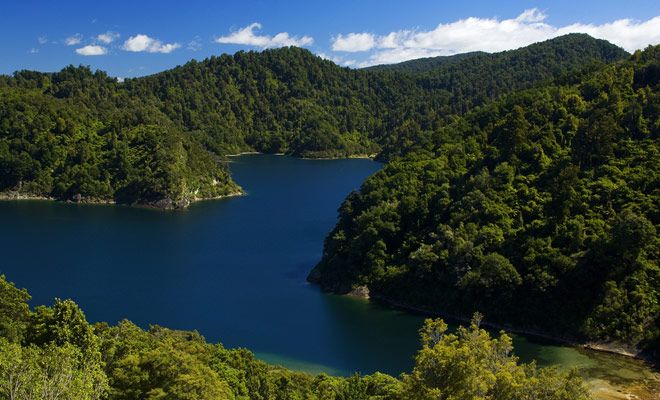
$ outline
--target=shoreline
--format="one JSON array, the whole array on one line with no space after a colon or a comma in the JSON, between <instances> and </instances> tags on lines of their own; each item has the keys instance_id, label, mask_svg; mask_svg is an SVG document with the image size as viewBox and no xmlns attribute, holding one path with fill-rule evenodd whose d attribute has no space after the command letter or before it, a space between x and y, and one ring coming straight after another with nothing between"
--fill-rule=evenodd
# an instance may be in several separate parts
<instances>
[{"instance_id":1,"label":"shoreline","mask_svg":"<svg viewBox=\"0 0 660 400\"><path fill-rule=\"evenodd\" d=\"M224 198L235 197L243 196L246 194L243 190L239 190L237 191L228 193L228 194L216 196L202 198L198 198L191 200L184 210L194 203L200 202L208 200L215 200Z\"/></svg>"},{"instance_id":2,"label":"shoreline","mask_svg":"<svg viewBox=\"0 0 660 400\"><path fill-rule=\"evenodd\" d=\"M99 204L122 205L132 207L144 208L165 211L186 211L191 204L207 200L215 200L230 197L236 197L245 195L245 191L239 190L223 195L208 197L191 199L184 207L173 207L175 206L161 207L156 204L167 199L162 199L158 201L150 203L118 203L113 200L95 199L80 198L78 201L72 200L64 200L53 197L14 192L6 192L0 193L0 201L23 201L27 200L44 201L67 204ZM169 203L171 204L171 199Z\"/></svg>"},{"instance_id":3,"label":"shoreline","mask_svg":"<svg viewBox=\"0 0 660 400\"><path fill-rule=\"evenodd\" d=\"M558 343L593 351L619 355L644 361L657 369L660 361L656 355L644 351L638 347L623 343L585 341L570 335L562 336L539 329L519 327L514 325L491 322L484 319L480 325L514 334L523 334ZM371 301L403 311L428 316L446 318L456 322L469 323L471 318L460 315L413 305L376 293L371 292L366 286L359 286L344 294L334 293Z\"/></svg>"},{"instance_id":4,"label":"shoreline","mask_svg":"<svg viewBox=\"0 0 660 400\"><path fill-rule=\"evenodd\" d=\"M623 357L643 363L650 371L654 371L653 378L641 376L639 380L634 379L622 381L613 380L603 377L583 376L583 381L595 400L626 400L659 398L660 386L659 365L657 356L647 353L628 345L612 343L601 343L582 341L573 336L553 334L539 329L519 327L511 324L500 324L482 320L481 327L503 331L508 334L518 334L527 336L531 339L536 339L549 342L548 344L573 348L579 351L583 350L593 352L594 356L599 353L604 354L611 354L616 357ZM342 292L323 290L338 295L356 298L362 301L373 301L374 304L403 312L429 317L439 317L444 318L446 322L451 322L463 325L470 322L471 318L452 313L445 313L422 307L416 306L370 291L366 285L354 287L346 293ZM309 281L314 284L314 275Z\"/></svg>"},{"instance_id":5,"label":"shoreline","mask_svg":"<svg viewBox=\"0 0 660 400\"><path fill-rule=\"evenodd\" d=\"M226 157L234 157L243 155L258 154L265 154L255 151L244 151L246 152L242 152L230 154L225 154ZM284 153L278 153L275 155L284 155Z\"/></svg>"},{"instance_id":6,"label":"shoreline","mask_svg":"<svg viewBox=\"0 0 660 400\"><path fill-rule=\"evenodd\" d=\"M0 201L25 200L54 201L53 202L76 204L118 204L114 200L81 198L78 200L62 200L54 197L48 196L36 195L27 193L9 192L0 193Z\"/></svg>"},{"instance_id":7,"label":"shoreline","mask_svg":"<svg viewBox=\"0 0 660 400\"><path fill-rule=\"evenodd\" d=\"M378 154L357 154L341 157L300 157L283 153L266 153L255 151L247 151L231 154L226 154L225 157L236 157L244 155L252 155L256 154L263 155L288 156L304 160L331 160L354 159L368 159L373 161Z\"/></svg>"},{"instance_id":8,"label":"shoreline","mask_svg":"<svg viewBox=\"0 0 660 400\"><path fill-rule=\"evenodd\" d=\"M305 160L333 160L354 159L368 159L374 161L376 156L377 155L359 154L354 154L356 155L351 155L344 157L295 157Z\"/></svg>"}]
</instances>

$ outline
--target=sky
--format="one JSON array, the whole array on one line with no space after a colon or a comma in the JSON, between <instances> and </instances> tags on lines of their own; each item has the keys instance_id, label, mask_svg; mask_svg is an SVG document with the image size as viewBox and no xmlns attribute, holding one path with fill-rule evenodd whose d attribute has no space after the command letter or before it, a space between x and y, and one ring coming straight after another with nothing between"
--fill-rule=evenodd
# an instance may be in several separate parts
<instances>
[{"instance_id":1,"label":"sky","mask_svg":"<svg viewBox=\"0 0 660 400\"><path fill-rule=\"evenodd\" d=\"M354 68L405 61L411 59L476 51L496 52L517 48L572 32L582 32L607 40L631 52L651 44L660 44L660 0L517 1L325 0L260 1L256 0L230 1L180 1L166 0L100 1L0 0L0 74L10 74L17 70L57 71L69 65L86 65L120 79L152 74L184 64L192 59L201 60L211 56L240 51L256 51L285 46L299 46L340 65Z\"/></svg>"}]
</instances>

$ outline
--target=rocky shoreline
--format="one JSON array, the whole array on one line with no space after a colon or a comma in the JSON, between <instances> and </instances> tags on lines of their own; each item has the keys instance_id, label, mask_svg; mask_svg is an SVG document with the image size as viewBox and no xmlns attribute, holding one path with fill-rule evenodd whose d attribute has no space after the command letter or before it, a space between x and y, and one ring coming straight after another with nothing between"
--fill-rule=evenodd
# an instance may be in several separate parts
<instances>
[{"instance_id":1,"label":"rocky shoreline","mask_svg":"<svg viewBox=\"0 0 660 400\"><path fill-rule=\"evenodd\" d=\"M595 351L610 353L643 360L653 365L660 365L660 359L657 355L645 351L635 346L623 343L599 342L581 340L577 337L568 335L558 335L541 329L520 327L510 324L503 324L482 320L481 324L487 327L512 333L528 335L559 343ZM401 310L429 316L445 318L458 322L469 323L471 318L462 315L440 311L414 305L394 299L379 293L371 291L367 286L357 286L352 288L340 287L323 287L324 290L335 293L374 301ZM314 268L306 279L311 283L320 284L320 272Z\"/></svg>"},{"instance_id":2,"label":"rocky shoreline","mask_svg":"<svg viewBox=\"0 0 660 400\"><path fill-rule=\"evenodd\" d=\"M148 208L162 210L186 210L188 206L196 202L223 198L241 196L245 194L242 190L231 192L225 195L214 196L210 197L186 199L175 203L170 197L147 203L139 203L125 204L130 206ZM86 198L80 195L76 195L71 199L59 199L54 197L38 195L26 193L15 192L6 192L0 193L0 200L41 200L67 203L86 204L118 204L114 200L104 199Z\"/></svg>"}]
</instances>

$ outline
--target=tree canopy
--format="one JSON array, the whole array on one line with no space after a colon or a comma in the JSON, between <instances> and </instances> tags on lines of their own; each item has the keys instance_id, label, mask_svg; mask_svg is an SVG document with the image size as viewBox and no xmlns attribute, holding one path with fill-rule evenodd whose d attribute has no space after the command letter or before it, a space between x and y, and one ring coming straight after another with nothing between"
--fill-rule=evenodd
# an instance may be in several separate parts
<instances>
[{"instance_id":1,"label":"tree canopy","mask_svg":"<svg viewBox=\"0 0 660 400\"><path fill-rule=\"evenodd\" d=\"M12 76L0 76L0 191L70 200L149 204L167 208L184 208L190 201L240 192L240 188L231 181L225 155L245 151L284 153L300 157L344 157L352 155L377 155L385 161L411 148L424 146L433 131L446 124L451 114L461 114L502 94L526 88L591 63L607 63L623 58L627 53L608 43L582 35L570 35L510 52L466 58L463 63L450 63L423 74L353 70L340 67L297 47L219 56L189 63L151 76L119 82L102 71L91 72L90 68L69 66L54 74L19 70Z\"/></svg>"},{"instance_id":2,"label":"tree canopy","mask_svg":"<svg viewBox=\"0 0 660 400\"><path fill-rule=\"evenodd\" d=\"M551 83L513 94L475 109L430 134L421 148L408 148L406 154L366 180L358 192L351 193L340 207L338 224L325 240L324 255L311 277L328 290L345 292L356 286L367 285L373 296L435 311L468 315L479 310L488 320L512 323L576 338L638 345L655 352L660 344L659 278L660 230L660 47L651 47L633 54L627 61L565 74Z\"/></svg>"}]
</instances>

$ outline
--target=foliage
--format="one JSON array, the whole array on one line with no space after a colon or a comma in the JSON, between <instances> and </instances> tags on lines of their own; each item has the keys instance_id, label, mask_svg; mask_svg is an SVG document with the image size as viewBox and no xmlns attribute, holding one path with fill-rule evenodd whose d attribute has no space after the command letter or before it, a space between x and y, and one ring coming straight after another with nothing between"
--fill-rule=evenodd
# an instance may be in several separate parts
<instances>
[{"instance_id":1,"label":"foliage","mask_svg":"<svg viewBox=\"0 0 660 400\"><path fill-rule=\"evenodd\" d=\"M486 388L483 399L518 398L553 399L589 399L579 379L569 374L550 369L537 370L534 365L518 365L516 358L510 355L512 349L510 340L504 333L497 341L473 324L470 329L460 328L457 336L445 333L446 325L441 320L427 321L421 332L423 347L416 359L416 367L411 375L404 375L399 379L379 373L367 376L333 377L322 374L315 376L269 365L256 359L247 349L227 350L221 344L211 345L195 331L175 331L155 326L146 331L126 320L111 328L107 323L87 324L83 313L72 300L59 301L51 308L40 306L33 312L27 308L28 293L16 289L2 277L0 282L4 284L0 297L4 305L12 301L16 307L21 302L13 300L17 292L24 294L22 304L28 311L26 327L19 322L16 329L2 331L0 338L0 398L15 399L45 398L84 399L211 399L266 400L289 399L330 400L396 400L429 398L429 394L443 393L444 398L458 399L475 393L475 387ZM25 329L28 333L19 341L7 338L6 334ZM0 311L0 320L7 321L14 313L13 309L2 307Z\"/></svg>"},{"instance_id":2,"label":"foliage","mask_svg":"<svg viewBox=\"0 0 660 400\"><path fill-rule=\"evenodd\" d=\"M536 370L534 363L519 365L517 357L513 356L511 338L502 332L498 339L491 339L487 332L479 328L480 316L476 313L469 328L459 327L456 334L446 333L447 325L441 320L426 320L424 326L420 331L422 339L422 348L417 355L414 370L410 375L403 374L402 382L406 399L417 400L455 400L488 399L492 400L539 399L563 399L570 400L589 399L590 395L576 375L576 369L569 372L560 372L555 369Z\"/></svg>"},{"instance_id":3,"label":"foliage","mask_svg":"<svg viewBox=\"0 0 660 400\"><path fill-rule=\"evenodd\" d=\"M240 190L230 179L224 155L241 151L280 152L302 157L343 157L359 154L373 155L380 152L380 159L388 159L423 143L432 131L446 122L449 114L461 113L501 94L525 88L591 62L612 62L626 53L612 45L581 35L571 35L510 52L465 59L468 64L447 64L446 68L415 76L403 73L353 70L340 67L295 47L214 57L150 76L118 82L103 72L70 66L57 73L18 71L12 77L0 76L0 191L79 201L114 201L127 204L149 204L165 208L182 208L195 199L216 197Z\"/></svg>"},{"instance_id":4,"label":"foliage","mask_svg":"<svg viewBox=\"0 0 660 400\"><path fill-rule=\"evenodd\" d=\"M393 162L364 182L359 192L351 193L339 210L339 221L326 240L323 258L311 276L329 290L344 292L358 285L369 285L372 295L437 311L469 315L478 309L488 319L596 340L626 342L657 350L660 343L659 269L660 243L660 123L660 47L650 47L622 63L570 73L545 86L513 94L472 111L433 132L422 149L410 151L404 158Z\"/></svg>"}]
</instances>

